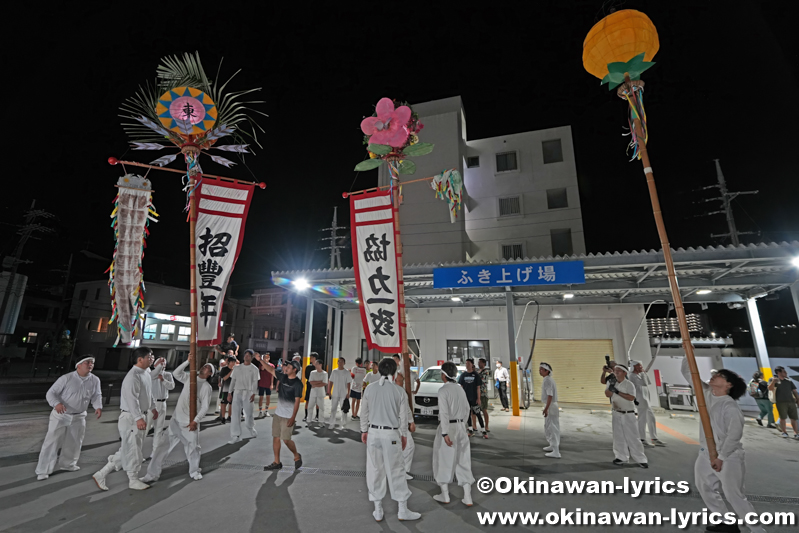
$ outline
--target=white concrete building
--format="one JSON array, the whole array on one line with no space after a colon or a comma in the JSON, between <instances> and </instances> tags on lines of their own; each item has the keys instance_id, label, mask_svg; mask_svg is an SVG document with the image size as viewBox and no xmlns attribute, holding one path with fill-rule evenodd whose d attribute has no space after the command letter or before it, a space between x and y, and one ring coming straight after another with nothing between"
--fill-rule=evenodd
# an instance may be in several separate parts
<instances>
[{"instance_id":1,"label":"white concrete building","mask_svg":"<svg viewBox=\"0 0 799 533\"><path fill-rule=\"evenodd\" d=\"M464 176L464 207L455 223L451 223L447 209L442 207L443 201L435 198L429 187L421 182L404 188L401 221L405 262L409 264L435 262L490 261L528 257L560 256L586 253L573 145L570 126L469 141L467 136L465 113L459 96L440 100L413 105L425 127L420 134L421 141L433 143L436 147L431 154L413 159L418 167L414 178L432 176L453 167ZM389 170L384 165L379 172L379 185L388 184Z\"/></svg>"}]
</instances>

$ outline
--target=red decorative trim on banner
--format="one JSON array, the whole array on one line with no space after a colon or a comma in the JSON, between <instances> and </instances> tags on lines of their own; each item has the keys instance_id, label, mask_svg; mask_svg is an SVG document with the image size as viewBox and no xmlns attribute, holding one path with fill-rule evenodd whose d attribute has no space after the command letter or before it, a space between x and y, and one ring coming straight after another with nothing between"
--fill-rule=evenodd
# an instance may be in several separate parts
<instances>
[{"instance_id":1,"label":"red decorative trim on banner","mask_svg":"<svg viewBox=\"0 0 799 533\"><path fill-rule=\"evenodd\" d=\"M235 182L230 182L212 178L206 177L202 179L201 186L196 189L197 195L197 203L198 207L197 212L231 218L238 218L242 219L238 240L236 244L236 251L231 270L231 275L236 264L240 254L244 236L246 223L254 189L254 184L243 184ZM243 204L245 210L241 214L213 211L199 208L199 204L202 199L206 197L218 201L222 201L230 203ZM245 201L236 201L232 199L208 195L204 195L202 185L212 185L232 189L247 191L247 197ZM220 303L218 307L217 319L217 331L216 336L213 340L197 341L197 345L202 346L212 346L221 342L221 327L219 318L223 315L224 299L227 287L225 285L225 291L221 292L219 296ZM201 280L197 275L197 282Z\"/></svg>"},{"instance_id":2,"label":"red decorative trim on banner","mask_svg":"<svg viewBox=\"0 0 799 533\"><path fill-rule=\"evenodd\" d=\"M391 223L394 227L394 235L400 234L396 224L396 210L391 199L391 190L383 192L379 191L371 192L349 197L350 201L351 237L353 243L352 250L357 293L359 300L364 301L360 278L358 248L357 227ZM401 352L403 344L402 329L398 328L398 345L393 347L381 347L371 343L370 327L366 315L366 305L359 305L359 308L368 349L374 349L383 353L395 354ZM362 213L390 209L394 216L385 219L361 222L356 222L356 213ZM367 199L376 197L388 197L390 204L359 209L355 209L355 201ZM395 256L397 253L397 242L396 237L394 242ZM403 307L401 302L397 302ZM400 320L396 321L399 325Z\"/></svg>"}]
</instances>

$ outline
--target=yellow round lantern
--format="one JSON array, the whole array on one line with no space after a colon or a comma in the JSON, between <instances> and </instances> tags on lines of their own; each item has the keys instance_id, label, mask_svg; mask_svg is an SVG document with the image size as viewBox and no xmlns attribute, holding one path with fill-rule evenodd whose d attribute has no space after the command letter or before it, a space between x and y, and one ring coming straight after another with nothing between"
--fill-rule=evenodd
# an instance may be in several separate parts
<instances>
[{"instance_id":1,"label":"yellow round lantern","mask_svg":"<svg viewBox=\"0 0 799 533\"><path fill-rule=\"evenodd\" d=\"M621 62L626 63L640 54L644 54L643 61L651 61L659 49L659 42L656 28L652 22L644 13L634 10L622 10L613 13L604 18L591 28L584 42L582 58L585 70L600 79L604 78L609 74L608 63Z\"/></svg>"}]
</instances>

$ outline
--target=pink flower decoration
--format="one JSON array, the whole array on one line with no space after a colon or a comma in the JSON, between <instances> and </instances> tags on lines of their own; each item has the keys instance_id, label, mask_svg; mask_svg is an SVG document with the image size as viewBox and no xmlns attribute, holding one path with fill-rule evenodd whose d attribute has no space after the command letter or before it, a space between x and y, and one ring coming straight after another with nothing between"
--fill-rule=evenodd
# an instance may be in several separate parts
<instances>
[{"instance_id":1,"label":"pink flower decoration","mask_svg":"<svg viewBox=\"0 0 799 533\"><path fill-rule=\"evenodd\" d=\"M377 117L368 117L362 121L361 128L365 135L370 136L369 143L387 145L396 148L401 148L406 142L409 135L407 125L411 118L411 109L406 106L401 106L395 109L392 100L383 97L376 105Z\"/></svg>"}]
</instances>

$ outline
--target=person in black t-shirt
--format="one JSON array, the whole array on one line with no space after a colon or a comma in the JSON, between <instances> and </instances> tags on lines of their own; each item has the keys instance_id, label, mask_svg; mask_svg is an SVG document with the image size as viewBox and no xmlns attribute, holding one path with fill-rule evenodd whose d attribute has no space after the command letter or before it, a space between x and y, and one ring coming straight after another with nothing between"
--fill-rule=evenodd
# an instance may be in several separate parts
<instances>
[{"instance_id":1,"label":"person in black t-shirt","mask_svg":"<svg viewBox=\"0 0 799 533\"><path fill-rule=\"evenodd\" d=\"M302 395L303 381L297 376L302 366L296 361L291 361L286 363L280 372L270 365L265 369L276 378L274 379L279 383L277 408L274 415L272 424L273 448L275 459L273 463L265 467L265 470L281 470L283 465L280 460L281 440L293 454L295 470L302 466L302 456L298 452L292 439L292 435Z\"/></svg>"},{"instance_id":2,"label":"person in black t-shirt","mask_svg":"<svg viewBox=\"0 0 799 533\"><path fill-rule=\"evenodd\" d=\"M214 350L221 355L232 355L237 357L238 355L239 346L234 339L234 334L229 334L226 339L226 342L222 343L218 345L214 346ZM232 354L228 353L232 350Z\"/></svg>"},{"instance_id":3,"label":"person in black t-shirt","mask_svg":"<svg viewBox=\"0 0 799 533\"><path fill-rule=\"evenodd\" d=\"M476 421L479 421L484 438L488 438L480 411L480 400L482 380L475 368L473 359L467 359L465 363L466 367L466 372L462 373L458 380L458 382L464 390L471 410L469 436L473 436L473 430L476 426Z\"/></svg>"},{"instance_id":4,"label":"person in black t-shirt","mask_svg":"<svg viewBox=\"0 0 799 533\"><path fill-rule=\"evenodd\" d=\"M221 369L219 379L220 401L220 415L216 420L224 424L226 422L230 423L230 418L224 418L229 405L231 403L228 399L231 373L235 367L236 361L235 357L230 357L227 362L227 366ZM232 406L229 414L232 415Z\"/></svg>"}]
</instances>

